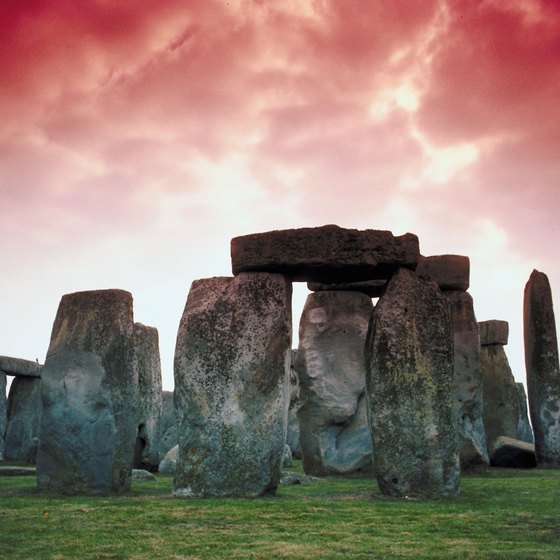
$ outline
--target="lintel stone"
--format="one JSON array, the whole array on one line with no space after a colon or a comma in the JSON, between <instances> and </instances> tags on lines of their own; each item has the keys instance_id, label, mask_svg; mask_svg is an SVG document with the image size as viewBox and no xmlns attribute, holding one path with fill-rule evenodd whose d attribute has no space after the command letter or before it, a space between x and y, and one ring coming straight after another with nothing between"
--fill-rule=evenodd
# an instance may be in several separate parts
<instances>
[{"instance_id":1,"label":"lintel stone","mask_svg":"<svg viewBox=\"0 0 560 560\"><path fill-rule=\"evenodd\" d=\"M446 254L426 257L421 255L416 271L417 276L427 276L437 283L441 290L454 290L467 291L469 287L470 275L470 259L466 256Z\"/></svg>"},{"instance_id":2,"label":"lintel stone","mask_svg":"<svg viewBox=\"0 0 560 560\"><path fill-rule=\"evenodd\" d=\"M6 356L0 356L0 372L11 376L34 377L41 377L40 371L42 366L38 362L24 359Z\"/></svg>"},{"instance_id":3,"label":"lintel stone","mask_svg":"<svg viewBox=\"0 0 560 560\"><path fill-rule=\"evenodd\" d=\"M507 345L509 333L509 325L507 321L499 320L489 320L477 323L479 324L480 342L481 346L494 345L494 344L503 345Z\"/></svg>"}]
</instances>

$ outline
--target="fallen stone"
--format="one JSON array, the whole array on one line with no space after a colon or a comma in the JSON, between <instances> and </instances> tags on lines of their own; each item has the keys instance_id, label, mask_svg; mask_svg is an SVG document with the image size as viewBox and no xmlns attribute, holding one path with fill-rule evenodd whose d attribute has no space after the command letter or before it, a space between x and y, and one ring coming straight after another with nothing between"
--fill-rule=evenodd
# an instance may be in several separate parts
<instances>
[{"instance_id":1,"label":"fallen stone","mask_svg":"<svg viewBox=\"0 0 560 560\"><path fill-rule=\"evenodd\" d=\"M347 474L372 470L372 447L365 400L365 342L369 323L373 309L371 299L361 293L351 292L316 292L308 295L299 324L299 343L296 366L300 381L300 397L302 404L298 411L303 467L306 474L321 476L332 474Z\"/></svg>"},{"instance_id":2,"label":"fallen stone","mask_svg":"<svg viewBox=\"0 0 560 560\"><path fill-rule=\"evenodd\" d=\"M131 475L132 481L156 481L156 477L152 472L142 469L132 469L132 473Z\"/></svg>"},{"instance_id":3,"label":"fallen stone","mask_svg":"<svg viewBox=\"0 0 560 560\"><path fill-rule=\"evenodd\" d=\"M548 278L544 273L533 270L524 292L524 331L525 353L529 407L534 434L537 465L541 468L560 468L560 373L556 327L551 290Z\"/></svg>"},{"instance_id":4,"label":"fallen stone","mask_svg":"<svg viewBox=\"0 0 560 560\"><path fill-rule=\"evenodd\" d=\"M237 237L231 240L231 252L233 275L243 272L271 272L284 274L294 281L329 283L342 283L383 278L388 279L398 267L415 268L420 257L418 239L413 233L395 237L390 231L345 229L334 225L328 225L321 227L274 231Z\"/></svg>"},{"instance_id":5,"label":"fallen stone","mask_svg":"<svg viewBox=\"0 0 560 560\"><path fill-rule=\"evenodd\" d=\"M159 432L162 413L162 385L161 366L159 348L159 337L157 329L138 323L134 323L134 335L138 376L139 416L133 466L138 469L144 469L152 472L157 471L160 461L160 456L158 447L160 438Z\"/></svg>"},{"instance_id":6,"label":"fallen stone","mask_svg":"<svg viewBox=\"0 0 560 560\"><path fill-rule=\"evenodd\" d=\"M5 356L0 356L0 371L8 375L12 376L35 377L40 377L41 373L40 371L42 366L38 362L17 358Z\"/></svg>"},{"instance_id":7,"label":"fallen stone","mask_svg":"<svg viewBox=\"0 0 560 560\"><path fill-rule=\"evenodd\" d=\"M179 447L177 443L172 449L171 448L160 463L158 471L161 474L175 474L179 451Z\"/></svg>"},{"instance_id":8,"label":"fallen stone","mask_svg":"<svg viewBox=\"0 0 560 560\"><path fill-rule=\"evenodd\" d=\"M507 321L495 320L490 320L486 321L478 322L480 334L480 342L481 346L494 345L492 344L507 345L509 334L509 325Z\"/></svg>"},{"instance_id":9,"label":"fallen stone","mask_svg":"<svg viewBox=\"0 0 560 560\"><path fill-rule=\"evenodd\" d=\"M243 273L233 278L211 278L193 282L179 327L175 356L175 404L179 419L179 456L174 483L174 495L178 497L253 497L275 493L280 479L282 457L286 440L291 344L291 283L282 275L262 273Z\"/></svg>"},{"instance_id":10,"label":"fallen stone","mask_svg":"<svg viewBox=\"0 0 560 560\"><path fill-rule=\"evenodd\" d=\"M178 422L173 400L173 392L167 391L162 391L162 414L160 420L160 436L158 446L158 452L160 457L165 457L169 450L178 445Z\"/></svg>"},{"instance_id":11,"label":"fallen stone","mask_svg":"<svg viewBox=\"0 0 560 560\"><path fill-rule=\"evenodd\" d=\"M448 302L434 281L419 278L409 270L401 269L390 281L385 293L377 303L370 326L366 346L367 394L377 480L381 493L393 496L452 497L458 494L460 469L458 447L458 438L453 401L453 369L454 357L451 313Z\"/></svg>"},{"instance_id":12,"label":"fallen stone","mask_svg":"<svg viewBox=\"0 0 560 560\"><path fill-rule=\"evenodd\" d=\"M481 364L478 325L475 315L472 297L466 292L455 290L443 292L450 303L453 324L454 354L454 365L453 398L458 425L460 458L462 471L489 465L489 460L483 418L483 380Z\"/></svg>"},{"instance_id":13,"label":"fallen stone","mask_svg":"<svg viewBox=\"0 0 560 560\"><path fill-rule=\"evenodd\" d=\"M535 446L532 444L508 437L501 436L494 443L491 454L491 466L497 467L514 468L532 468L536 467Z\"/></svg>"},{"instance_id":14,"label":"fallen stone","mask_svg":"<svg viewBox=\"0 0 560 560\"><path fill-rule=\"evenodd\" d=\"M280 483L282 485L309 485L309 484L325 482L324 478L317 477L295 472L284 471L281 476Z\"/></svg>"},{"instance_id":15,"label":"fallen stone","mask_svg":"<svg viewBox=\"0 0 560 560\"><path fill-rule=\"evenodd\" d=\"M518 390L519 404L518 434L518 439L529 443L534 444L534 437L532 428L529 421L528 414L527 397L523 383L517 382L516 385Z\"/></svg>"},{"instance_id":16,"label":"fallen stone","mask_svg":"<svg viewBox=\"0 0 560 560\"><path fill-rule=\"evenodd\" d=\"M382 279L380 280L371 280L367 281L338 284L327 284L315 282L309 282L307 285L308 289L313 292L328 291L346 291L359 292L364 294L371 298L377 298L381 296L387 284L387 279Z\"/></svg>"},{"instance_id":17,"label":"fallen stone","mask_svg":"<svg viewBox=\"0 0 560 560\"><path fill-rule=\"evenodd\" d=\"M62 297L53 327L50 344L41 379L43 409L40 427L37 467L39 488L66 494L90 494L126 491L130 489L131 471L137 427L138 378L135 363L133 305L131 293L120 290L101 290L69 294Z\"/></svg>"},{"instance_id":18,"label":"fallen stone","mask_svg":"<svg viewBox=\"0 0 560 560\"><path fill-rule=\"evenodd\" d=\"M441 290L455 290L464 291L468 290L470 281L470 262L469 257L457 255L439 255L426 257L421 256L415 273L419 276L427 276L437 283Z\"/></svg>"},{"instance_id":19,"label":"fallen stone","mask_svg":"<svg viewBox=\"0 0 560 560\"><path fill-rule=\"evenodd\" d=\"M36 476L36 467L8 466L0 466L0 477L17 476Z\"/></svg>"},{"instance_id":20,"label":"fallen stone","mask_svg":"<svg viewBox=\"0 0 560 560\"><path fill-rule=\"evenodd\" d=\"M7 427L7 399L6 392L7 384L6 375L0 372L0 461L4 460L5 454L5 435Z\"/></svg>"}]
</instances>

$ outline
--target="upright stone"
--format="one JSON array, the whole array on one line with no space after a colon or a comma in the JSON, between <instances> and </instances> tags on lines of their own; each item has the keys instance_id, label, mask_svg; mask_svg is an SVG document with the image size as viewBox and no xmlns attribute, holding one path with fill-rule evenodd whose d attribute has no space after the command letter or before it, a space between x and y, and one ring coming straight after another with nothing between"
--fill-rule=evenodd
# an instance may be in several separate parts
<instances>
[{"instance_id":1,"label":"upright stone","mask_svg":"<svg viewBox=\"0 0 560 560\"><path fill-rule=\"evenodd\" d=\"M467 470L480 466L486 466L489 462L485 431L483 421L483 382L480 355L479 330L474 311L472 296L466 292L454 290L444 292L450 304L453 322L454 350L454 365L453 398L458 425L461 468Z\"/></svg>"},{"instance_id":2,"label":"upright stone","mask_svg":"<svg viewBox=\"0 0 560 560\"><path fill-rule=\"evenodd\" d=\"M191 287L179 328L175 356L175 405L179 420L179 456L174 484L174 494L179 497L226 496L252 497L274 493L279 483L286 436L291 345L291 284L284 276L265 273L243 273L233 278L214 278L195 281Z\"/></svg>"},{"instance_id":3,"label":"upright stone","mask_svg":"<svg viewBox=\"0 0 560 560\"><path fill-rule=\"evenodd\" d=\"M458 439L453 402L453 340L451 314L448 302L436 284L430 280L418 278L413 272L401 269L392 279L376 307L370 324L366 346L367 380L367 394L377 480L382 493L394 496L451 497L458 494L460 468L459 464Z\"/></svg>"},{"instance_id":4,"label":"upright stone","mask_svg":"<svg viewBox=\"0 0 560 560\"><path fill-rule=\"evenodd\" d=\"M369 323L373 309L371 299L362 293L339 291L323 291L308 295L299 325L299 344L296 369L299 373L301 406L298 412L300 423L300 437L304 472L318 476L334 474L349 474L372 469L372 447L365 400L365 342Z\"/></svg>"},{"instance_id":5,"label":"upright stone","mask_svg":"<svg viewBox=\"0 0 560 560\"><path fill-rule=\"evenodd\" d=\"M40 428L37 468L39 488L64 493L82 493L86 494L127 491L130 487L135 438L137 430L137 398L138 383L135 355L132 294L121 290L101 290L75 293L63 296L54 322L48 354L42 372L42 396L43 410Z\"/></svg>"},{"instance_id":6,"label":"upright stone","mask_svg":"<svg viewBox=\"0 0 560 560\"><path fill-rule=\"evenodd\" d=\"M296 364L297 350L292 350L291 355L290 380L290 393L288 414L287 437L286 443L290 448L292 454L292 458L301 459L300 426L298 415L299 408L301 407L300 390L299 375L296 368Z\"/></svg>"},{"instance_id":7,"label":"upright stone","mask_svg":"<svg viewBox=\"0 0 560 560\"><path fill-rule=\"evenodd\" d=\"M334 225L329 225L321 227L274 231L237 237L231 240L232 268L234 275L244 272L271 272L284 274L294 281L328 283L344 283L383 278L389 278L397 268L404 267L414 269L420 257L418 239L413 233L395 237L390 231L345 229Z\"/></svg>"},{"instance_id":8,"label":"upright stone","mask_svg":"<svg viewBox=\"0 0 560 560\"><path fill-rule=\"evenodd\" d=\"M7 422L5 440L5 458L11 460L25 461L32 464L36 464L39 430L42 409L41 394L41 379L37 377L18 376L12 381L7 402Z\"/></svg>"},{"instance_id":9,"label":"upright stone","mask_svg":"<svg viewBox=\"0 0 560 560\"><path fill-rule=\"evenodd\" d=\"M134 468L147 470L151 472L157 471L160 462L159 445L159 431L162 412L162 382L159 346L159 337L157 329L138 323L134 323L134 334L138 375L139 416L134 458Z\"/></svg>"},{"instance_id":10,"label":"upright stone","mask_svg":"<svg viewBox=\"0 0 560 560\"><path fill-rule=\"evenodd\" d=\"M551 289L548 278L544 273L533 270L524 292L524 332L525 354L529 408L534 434L537 466L541 468L560 468L560 374L557 337Z\"/></svg>"},{"instance_id":11,"label":"upright stone","mask_svg":"<svg viewBox=\"0 0 560 560\"><path fill-rule=\"evenodd\" d=\"M0 461L4 460L5 446L5 437L7 422L7 409L6 386L7 388L6 375L1 373L0 374Z\"/></svg>"},{"instance_id":12,"label":"upright stone","mask_svg":"<svg viewBox=\"0 0 560 560\"><path fill-rule=\"evenodd\" d=\"M518 436L518 439L525 442L534 444L534 440L533 431L529 421L528 414L527 397L523 383L517 382L516 385L518 390L519 404Z\"/></svg>"},{"instance_id":13,"label":"upright stone","mask_svg":"<svg viewBox=\"0 0 560 560\"><path fill-rule=\"evenodd\" d=\"M169 391L162 391L162 413L160 421L160 437L158 445L158 450L160 457L164 458L169 451L178 444L178 433L177 416L175 410L173 399L173 392Z\"/></svg>"}]
</instances>

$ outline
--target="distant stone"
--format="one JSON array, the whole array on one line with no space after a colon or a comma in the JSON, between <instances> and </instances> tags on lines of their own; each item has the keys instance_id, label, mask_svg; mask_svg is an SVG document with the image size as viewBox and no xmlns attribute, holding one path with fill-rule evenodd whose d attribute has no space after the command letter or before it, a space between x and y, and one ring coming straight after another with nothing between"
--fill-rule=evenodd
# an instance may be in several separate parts
<instances>
[{"instance_id":1,"label":"distant stone","mask_svg":"<svg viewBox=\"0 0 560 560\"><path fill-rule=\"evenodd\" d=\"M518 390L519 404L518 434L519 440L534 444L534 437L532 428L529 421L528 414L527 397L523 383L517 382L516 385Z\"/></svg>"},{"instance_id":2,"label":"distant stone","mask_svg":"<svg viewBox=\"0 0 560 560\"><path fill-rule=\"evenodd\" d=\"M137 426L138 381L135 360L133 305L131 293L120 290L100 290L63 295L54 323L49 348L41 379L43 409L39 435L39 449L37 465L39 488L66 494L90 494L128 491L130 487L134 448Z\"/></svg>"},{"instance_id":3,"label":"distant stone","mask_svg":"<svg viewBox=\"0 0 560 560\"><path fill-rule=\"evenodd\" d=\"M138 376L139 416L133 466L138 469L145 469L152 472L157 471L160 461L160 456L158 447L160 438L159 432L162 413L162 380L159 347L159 337L157 329L138 323L134 323L134 335Z\"/></svg>"},{"instance_id":4,"label":"distant stone","mask_svg":"<svg viewBox=\"0 0 560 560\"><path fill-rule=\"evenodd\" d=\"M156 481L156 477L152 472L142 469L132 469L132 481Z\"/></svg>"},{"instance_id":5,"label":"distant stone","mask_svg":"<svg viewBox=\"0 0 560 560\"><path fill-rule=\"evenodd\" d=\"M560 373L556 327L551 289L548 278L545 274L534 270L525 286L524 297L524 331L525 353L529 407L534 434L537 464L541 468L560 468Z\"/></svg>"},{"instance_id":6,"label":"distant stone","mask_svg":"<svg viewBox=\"0 0 560 560\"><path fill-rule=\"evenodd\" d=\"M483 379L483 418L488 448L492 449L496 444L497 439L502 436L518 440L519 404L518 391L503 345L494 344L481 347L481 359Z\"/></svg>"},{"instance_id":7,"label":"distant stone","mask_svg":"<svg viewBox=\"0 0 560 560\"><path fill-rule=\"evenodd\" d=\"M497 467L514 468L532 468L536 467L535 447L533 444L503 436L501 436L494 443L491 453L491 466Z\"/></svg>"},{"instance_id":8,"label":"distant stone","mask_svg":"<svg viewBox=\"0 0 560 560\"><path fill-rule=\"evenodd\" d=\"M453 398L458 423L460 459L462 471L483 466L487 466L489 462L483 418L483 380L481 364L478 325L475 315L472 297L467 292L454 290L444 292L450 304L453 322L454 350L454 365Z\"/></svg>"},{"instance_id":9,"label":"distant stone","mask_svg":"<svg viewBox=\"0 0 560 560\"><path fill-rule=\"evenodd\" d=\"M5 446L5 436L7 425L7 401L6 390L7 384L6 375L0 372L0 461L4 460Z\"/></svg>"},{"instance_id":10,"label":"distant stone","mask_svg":"<svg viewBox=\"0 0 560 560\"><path fill-rule=\"evenodd\" d=\"M291 354L290 377L290 393L288 415L287 437L286 441L291 450L292 458L301 459L300 426L299 419L297 414L301 405L300 394L299 375L295 367L297 350L292 350Z\"/></svg>"},{"instance_id":11,"label":"distant stone","mask_svg":"<svg viewBox=\"0 0 560 560\"><path fill-rule=\"evenodd\" d=\"M293 281L332 283L343 283L374 279L390 278L398 267L416 268L419 257L419 246L418 239L413 233L395 237L390 231L345 229L334 225L328 225L321 227L273 231L237 237L231 240L232 267L234 275L244 272L274 272L286 275Z\"/></svg>"},{"instance_id":12,"label":"distant stone","mask_svg":"<svg viewBox=\"0 0 560 560\"><path fill-rule=\"evenodd\" d=\"M320 483L325 481L324 478L317 477L295 472L283 472L281 476L280 485L307 485L315 483Z\"/></svg>"},{"instance_id":13,"label":"distant stone","mask_svg":"<svg viewBox=\"0 0 560 560\"><path fill-rule=\"evenodd\" d=\"M366 347L367 394L377 480L381 493L393 496L452 497L458 494L460 469L458 447L458 436L453 401L454 354L451 313L448 301L433 281L419 278L409 270L401 269L391 280L376 307L370 325Z\"/></svg>"},{"instance_id":14,"label":"distant stone","mask_svg":"<svg viewBox=\"0 0 560 560\"><path fill-rule=\"evenodd\" d=\"M282 466L283 468L292 467L293 465L293 458L291 449L287 443L284 448L284 452L282 462Z\"/></svg>"},{"instance_id":15,"label":"distant stone","mask_svg":"<svg viewBox=\"0 0 560 560\"><path fill-rule=\"evenodd\" d=\"M481 346L494 345L492 344L504 345L508 345L509 329L509 325L507 321L495 320L490 320L486 321L478 322L480 333L480 342Z\"/></svg>"},{"instance_id":16,"label":"distant stone","mask_svg":"<svg viewBox=\"0 0 560 560\"><path fill-rule=\"evenodd\" d=\"M306 474L321 476L332 474L347 474L372 470L372 446L365 399L365 342L369 323L373 309L371 299L363 294L355 292L318 292L308 295L299 325L299 343L296 366L299 375L301 406L298 411L303 467Z\"/></svg>"},{"instance_id":17,"label":"distant stone","mask_svg":"<svg viewBox=\"0 0 560 560\"><path fill-rule=\"evenodd\" d=\"M468 257L457 255L439 255L426 257L421 256L415 273L419 276L427 276L437 283L441 290L455 290L464 291L468 290L470 281L470 261Z\"/></svg>"},{"instance_id":18,"label":"distant stone","mask_svg":"<svg viewBox=\"0 0 560 560\"><path fill-rule=\"evenodd\" d=\"M34 377L40 377L41 375L40 371L42 366L38 362L17 358L5 356L0 356L0 372L13 376Z\"/></svg>"},{"instance_id":19,"label":"distant stone","mask_svg":"<svg viewBox=\"0 0 560 560\"><path fill-rule=\"evenodd\" d=\"M42 408L41 395L41 379L36 377L18 377L12 381L7 402L7 423L5 435L5 458L9 460L27 461L32 464L36 464L39 431Z\"/></svg>"},{"instance_id":20,"label":"distant stone","mask_svg":"<svg viewBox=\"0 0 560 560\"><path fill-rule=\"evenodd\" d=\"M291 284L283 275L263 273L243 273L233 278L211 278L193 282L179 327L175 356L175 404L179 419L179 457L174 483L174 495L178 497L253 497L275 493L279 482L285 443L289 392L289 375L291 347Z\"/></svg>"},{"instance_id":21,"label":"distant stone","mask_svg":"<svg viewBox=\"0 0 560 560\"><path fill-rule=\"evenodd\" d=\"M8 466L0 466L0 477L19 476L36 476L36 467Z\"/></svg>"},{"instance_id":22,"label":"distant stone","mask_svg":"<svg viewBox=\"0 0 560 560\"><path fill-rule=\"evenodd\" d=\"M162 391L162 414L160 420L160 436L158 446L159 457L165 457L169 450L178 445L178 428L177 417L174 405L174 396L172 391Z\"/></svg>"},{"instance_id":23,"label":"distant stone","mask_svg":"<svg viewBox=\"0 0 560 560\"><path fill-rule=\"evenodd\" d=\"M307 285L308 289L313 292L328 291L348 291L359 292L364 294L371 298L377 298L381 296L387 284L387 279L382 279L380 280L372 280L359 282L331 284L327 284L315 282L309 282Z\"/></svg>"},{"instance_id":24,"label":"distant stone","mask_svg":"<svg viewBox=\"0 0 560 560\"><path fill-rule=\"evenodd\" d=\"M179 451L179 447L177 443L172 449L171 448L160 463L158 471L161 474L175 474Z\"/></svg>"}]
</instances>

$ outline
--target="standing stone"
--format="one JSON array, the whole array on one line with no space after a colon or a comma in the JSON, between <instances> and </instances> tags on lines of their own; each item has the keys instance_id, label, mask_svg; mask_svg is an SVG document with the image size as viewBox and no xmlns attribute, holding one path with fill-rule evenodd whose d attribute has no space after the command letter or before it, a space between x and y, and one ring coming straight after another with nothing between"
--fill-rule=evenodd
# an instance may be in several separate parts
<instances>
[{"instance_id":1,"label":"standing stone","mask_svg":"<svg viewBox=\"0 0 560 560\"><path fill-rule=\"evenodd\" d=\"M472 297L466 292L453 290L444 292L450 304L453 324L454 350L454 365L453 398L458 425L461 468L467 470L475 467L488 465L489 460L483 418L483 400L482 375L478 324L475 317Z\"/></svg>"},{"instance_id":2,"label":"standing stone","mask_svg":"<svg viewBox=\"0 0 560 560\"><path fill-rule=\"evenodd\" d=\"M41 393L41 379L37 377L22 377L18 376L13 379L10 389L7 404L7 423L5 439L5 458L11 460L26 461L32 464L36 464L39 430L42 410Z\"/></svg>"},{"instance_id":3,"label":"standing stone","mask_svg":"<svg viewBox=\"0 0 560 560\"><path fill-rule=\"evenodd\" d=\"M518 390L519 404L518 436L518 439L525 442L534 444L534 435L528 417L527 397L523 383L517 382L516 385Z\"/></svg>"},{"instance_id":4,"label":"standing stone","mask_svg":"<svg viewBox=\"0 0 560 560\"><path fill-rule=\"evenodd\" d=\"M159 456L164 458L169 451L169 450L178 445L178 426L176 413L173 400L173 392L169 391L162 391L162 413L160 421L160 437L158 447Z\"/></svg>"},{"instance_id":5,"label":"standing stone","mask_svg":"<svg viewBox=\"0 0 560 560\"><path fill-rule=\"evenodd\" d=\"M291 284L284 276L265 273L243 273L233 278L211 278L193 282L179 327L175 356L175 405L179 420L179 455L174 484L174 494L179 497L226 496L252 497L275 493L279 483L285 443L288 405L291 334Z\"/></svg>"},{"instance_id":6,"label":"standing stone","mask_svg":"<svg viewBox=\"0 0 560 560\"><path fill-rule=\"evenodd\" d=\"M333 474L348 474L372 469L372 447L365 400L365 341L373 307L371 299L362 293L352 292L323 291L308 295L299 325L299 344L296 367L300 380L300 397L302 404L298 412L304 473L318 476Z\"/></svg>"},{"instance_id":7,"label":"standing stone","mask_svg":"<svg viewBox=\"0 0 560 560\"><path fill-rule=\"evenodd\" d=\"M290 394L288 414L287 437L286 443L290 448L292 454L292 458L301 459L300 426L299 419L297 414L301 405L300 392L299 375L296 369L296 362L297 350L292 350L291 355L290 380Z\"/></svg>"},{"instance_id":8,"label":"standing stone","mask_svg":"<svg viewBox=\"0 0 560 560\"><path fill-rule=\"evenodd\" d=\"M162 382L159 346L159 338L157 329L138 323L134 323L134 334L138 375L139 416L134 458L134 468L147 470L152 472L157 471L160 462L159 447L159 429L162 412Z\"/></svg>"},{"instance_id":9,"label":"standing stone","mask_svg":"<svg viewBox=\"0 0 560 560\"><path fill-rule=\"evenodd\" d=\"M529 408L534 434L537 466L541 468L560 468L560 374L556 328L551 290L548 278L544 273L533 270L524 292L524 332L525 354Z\"/></svg>"},{"instance_id":10,"label":"standing stone","mask_svg":"<svg viewBox=\"0 0 560 560\"><path fill-rule=\"evenodd\" d=\"M54 322L48 354L42 372L42 396L43 410L40 428L37 468L39 488L65 493L86 493L122 492L130 488L134 446L137 429L137 399L138 381L135 360L132 294L121 290L101 290L75 293L63 296Z\"/></svg>"},{"instance_id":11,"label":"standing stone","mask_svg":"<svg viewBox=\"0 0 560 560\"><path fill-rule=\"evenodd\" d=\"M377 481L382 493L393 496L452 497L458 494L460 469L459 465L458 438L453 402L453 340L451 314L448 302L436 284L428 279L420 279L411 271L401 269L392 279L376 307L370 324L366 346L367 382L367 394Z\"/></svg>"},{"instance_id":12,"label":"standing stone","mask_svg":"<svg viewBox=\"0 0 560 560\"><path fill-rule=\"evenodd\" d=\"M504 349L503 341L507 341L508 336L504 337L505 327L501 324L505 321L486 321L479 323L481 333L485 333L481 340L481 359L483 382L483 419L486 435L488 449L490 452L494 449L497 439L503 436L518 440L519 404L518 390Z\"/></svg>"},{"instance_id":13,"label":"standing stone","mask_svg":"<svg viewBox=\"0 0 560 560\"><path fill-rule=\"evenodd\" d=\"M7 405L6 390L7 384L6 375L0 372L0 461L4 460L5 446L5 437L7 422Z\"/></svg>"}]
</instances>

